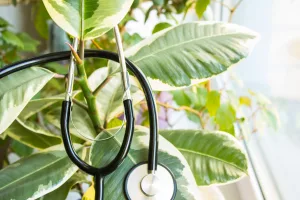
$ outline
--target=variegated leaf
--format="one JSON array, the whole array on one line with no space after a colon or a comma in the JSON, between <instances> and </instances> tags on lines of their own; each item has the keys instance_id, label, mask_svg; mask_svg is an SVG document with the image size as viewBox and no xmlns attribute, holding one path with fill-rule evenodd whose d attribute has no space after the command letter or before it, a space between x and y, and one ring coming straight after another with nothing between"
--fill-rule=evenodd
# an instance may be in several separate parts
<instances>
[{"instance_id":1,"label":"variegated leaf","mask_svg":"<svg viewBox=\"0 0 300 200\"><path fill-rule=\"evenodd\" d=\"M184 87L201 82L225 71L232 65L237 63L244 58L248 56L257 40L257 34L248 29L237 25L218 22L190 22L166 29L151 36L126 51L125 55L142 70L149 79L153 89L159 91L177 89L180 87ZM118 64L110 62L110 75L118 70Z\"/></svg>"},{"instance_id":2,"label":"variegated leaf","mask_svg":"<svg viewBox=\"0 0 300 200\"><path fill-rule=\"evenodd\" d=\"M63 101L65 98L65 94L62 94L54 96L48 97L47 97L40 99L35 99L30 101L22 111L18 117L19 118L23 120L25 120L27 119L38 112L39 112L48 107L60 101ZM81 91L73 91L73 96L75 96Z\"/></svg>"},{"instance_id":3,"label":"variegated leaf","mask_svg":"<svg viewBox=\"0 0 300 200\"><path fill-rule=\"evenodd\" d=\"M247 175L247 169L248 169L246 156L238 140L229 134L224 132L216 131L190 130L163 130L159 133L170 142L183 154L192 170L198 185L201 186L225 183L238 180L238 179Z\"/></svg>"},{"instance_id":4,"label":"variegated leaf","mask_svg":"<svg viewBox=\"0 0 300 200\"><path fill-rule=\"evenodd\" d=\"M63 29L68 33L73 36L85 40L92 39L98 37L112 28L120 22L124 17L130 8L134 0L43 0L46 8L52 19Z\"/></svg>"},{"instance_id":5,"label":"variegated leaf","mask_svg":"<svg viewBox=\"0 0 300 200\"><path fill-rule=\"evenodd\" d=\"M125 199L123 188L119 185L124 182L125 177L128 171L136 164L147 160L148 156L149 136L149 128L138 126L135 130L130 152L126 159L118 169L113 173L105 178L105 195L107 199L114 200L120 200ZM162 137L159 137L159 162L168 167L173 173L176 179L178 191L175 199L179 200L183 199L187 200L200 199L200 194L191 171L186 161L180 152L170 143ZM95 166L103 166L109 163L117 153L123 140L124 130L114 138L103 143L95 142L92 144L90 158L91 163ZM108 133L102 133L97 137L107 137ZM111 129L111 132L115 132L117 128L115 129Z\"/></svg>"},{"instance_id":6,"label":"variegated leaf","mask_svg":"<svg viewBox=\"0 0 300 200\"><path fill-rule=\"evenodd\" d=\"M10 75L1 79L0 80L0 134L6 130L10 125L17 117L34 95L36 95L54 75L53 73L45 69L35 67L23 70Z\"/></svg>"},{"instance_id":7,"label":"variegated leaf","mask_svg":"<svg viewBox=\"0 0 300 200\"><path fill-rule=\"evenodd\" d=\"M46 108L50 106L59 101L60 101L64 100L64 96L57 96L53 97L45 98L41 99L37 99L30 101L27 105L22 111L19 116L20 119L25 120L32 116L33 115Z\"/></svg>"},{"instance_id":8,"label":"variegated leaf","mask_svg":"<svg viewBox=\"0 0 300 200\"><path fill-rule=\"evenodd\" d=\"M27 122L21 121L23 120L16 119L13 123L6 131L9 136L14 139L30 147L40 149L45 149L55 145L61 144L62 142L61 137L57 135L55 135L45 130L35 123Z\"/></svg>"},{"instance_id":9,"label":"variegated leaf","mask_svg":"<svg viewBox=\"0 0 300 200\"><path fill-rule=\"evenodd\" d=\"M57 189L48 194L43 197L42 197L38 200L66 200L69 193L73 186L74 187L76 184L81 183L86 183L90 182L86 179L86 175L85 175L81 173L76 173L66 182Z\"/></svg>"},{"instance_id":10,"label":"variegated leaf","mask_svg":"<svg viewBox=\"0 0 300 200\"><path fill-rule=\"evenodd\" d=\"M65 151L63 145L55 146L40 152L32 155L26 158L22 159L0 171L0 200L17 200L36 199L56 189L66 182L78 169L70 160ZM81 149L82 147L76 144L76 149Z\"/></svg>"}]
</instances>

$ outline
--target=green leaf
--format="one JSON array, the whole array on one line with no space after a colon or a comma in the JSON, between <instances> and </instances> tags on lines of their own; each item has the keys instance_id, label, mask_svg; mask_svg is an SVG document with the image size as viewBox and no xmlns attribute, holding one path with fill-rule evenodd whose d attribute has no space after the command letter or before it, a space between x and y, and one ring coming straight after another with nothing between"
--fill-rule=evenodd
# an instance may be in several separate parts
<instances>
[{"instance_id":1,"label":"green leaf","mask_svg":"<svg viewBox=\"0 0 300 200\"><path fill-rule=\"evenodd\" d=\"M200 19L202 18L203 14L210 3L210 0L197 0L196 3L195 9L198 17Z\"/></svg>"},{"instance_id":2,"label":"green leaf","mask_svg":"<svg viewBox=\"0 0 300 200\"><path fill-rule=\"evenodd\" d=\"M140 2L140 0L134 0L131 7L133 9L138 7Z\"/></svg>"},{"instance_id":3,"label":"green leaf","mask_svg":"<svg viewBox=\"0 0 300 200\"><path fill-rule=\"evenodd\" d=\"M123 98L124 94L121 76L120 74L115 74L110 80L101 90L97 95L97 99L98 107L100 111L100 116L103 121L108 122L115 117L119 115L124 112L123 103ZM101 68L97 70L88 78L89 84L92 90L95 90L107 77L108 70L106 66L106 68ZM135 86L133 81L131 81L132 84L130 90L133 101L133 105L135 105L144 99L143 93Z\"/></svg>"},{"instance_id":4,"label":"green leaf","mask_svg":"<svg viewBox=\"0 0 300 200\"><path fill-rule=\"evenodd\" d=\"M210 115L211 116L215 116L218 109L219 109L221 101L220 103L220 93L217 91L210 91L208 94L207 98L206 107Z\"/></svg>"},{"instance_id":5,"label":"green leaf","mask_svg":"<svg viewBox=\"0 0 300 200\"><path fill-rule=\"evenodd\" d=\"M234 131L233 127L236 120L236 112L232 105L229 103L225 103L227 104L222 104L217 111L216 116L216 123L220 126L220 130L225 131L232 133L232 129ZM234 135L234 132L233 133Z\"/></svg>"},{"instance_id":6,"label":"green leaf","mask_svg":"<svg viewBox=\"0 0 300 200\"><path fill-rule=\"evenodd\" d=\"M193 88L192 91L187 91L186 93L190 99L191 103L191 106L196 109L200 110L201 109L206 105L208 92L207 89L199 87L197 88Z\"/></svg>"},{"instance_id":7,"label":"green leaf","mask_svg":"<svg viewBox=\"0 0 300 200\"><path fill-rule=\"evenodd\" d=\"M188 119L198 124L200 124L200 121L199 116L196 115L196 114L188 112L186 112Z\"/></svg>"},{"instance_id":8,"label":"green leaf","mask_svg":"<svg viewBox=\"0 0 300 200\"><path fill-rule=\"evenodd\" d=\"M22 111L19 116L20 119L25 120L29 118L35 114L43 110L56 103L65 99L65 94L61 94L56 96L41 98L43 99L35 99L30 101ZM76 96L79 92L80 91L73 91L73 96Z\"/></svg>"},{"instance_id":9,"label":"green leaf","mask_svg":"<svg viewBox=\"0 0 300 200\"><path fill-rule=\"evenodd\" d=\"M175 12L178 14L182 13L184 10L186 5L186 1L188 0L182 0L184 1L180 0L182 1L176 1L176 0L172 2L172 5L169 5L175 8ZM173 9L171 9L172 11L168 14L170 14L174 13Z\"/></svg>"},{"instance_id":10,"label":"green leaf","mask_svg":"<svg viewBox=\"0 0 300 200\"><path fill-rule=\"evenodd\" d=\"M59 63L55 62L50 62L52 63L48 63L44 65L44 67L52 71L52 72L64 75L68 74L68 67Z\"/></svg>"},{"instance_id":11,"label":"green leaf","mask_svg":"<svg viewBox=\"0 0 300 200\"><path fill-rule=\"evenodd\" d=\"M86 176L81 173L76 173L66 182L57 189L48 194L43 197L40 198L40 200L66 200L70 190L72 189L72 187L79 183L87 183Z\"/></svg>"},{"instance_id":12,"label":"green leaf","mask_svg":"<svg viewBox=\"0 0 300 200\"><path fill-rule=\"evenodd\" d=\"M164 0L152 0L154 5L158 6L162 6L164 4Z\"/></svg>"},{"instance_id":13,"label":"green leaf","mask_svg":"<svg viewBox=\"0 0 300 200\"><path fill-rule=\"evenodd\" d=\"M177 90L172 92L174 101L175 101L178 106L187 106L191 104L192 103L191 100L184 90Z\"/></svg>"},{"instance_id":14,"label":"green leaf","mask_svg":"<svg viewBox=\"0 0 300 200\"><path fill-rule=\"evenodd\" d=\"M53 147L20 160L13 164L0 171L0 199L6 200L10 199L19 200L32 199L36 199L56 189L66 182L78 169L70 160L65 151L64 147L61 145ZM75 148L79 150L81 147L77 145Z\"/></svg>"},{"instance_id":15,"label":"green leaf","mask_svg":"<svg viewBox=\"0 0 300 200\"><path fill-rule=\"evenodd\" d=\"M23 49L21 50L28 52L33 52L33 53L37 51L37 48L40 43L40 42L34 39L26 33L19 33L21 34L17 34L18 38L22 41L23 45Z\"/></svg>"},{"instance_id":16,"label":"green leaf","mask_svg":"<svg viewBox=\"0 0 300 200\"><path fill-rule=\"evenodd\" d=\"M197 94L196 92L197 97L197 101L195 103L195 108L200 109L205 106L207 102L208 92L206 88L198 87L197 90Z\"/></svg>"},{"instance_id":17,"label":"green leaf","mask_svg":"<svg viewBox=\"0 0 300 200\"><path fill-rule=\"evenodd\" d=\"M5 42L14 46L18 47L22 49L24 48L24 45L18 36L14 33L10 31L6 30L3 30L5 31L2 31L2 37Z\"/></svg>"},{"instance_id":18,"label":"green leaf","mask_svg":"<svg viewBox=\"0 0 300 200\"><path fill-rule=\"evenodd\" d=\"M133 0L69 0L63 0L59 1L55 0L43 0L43 1L48 12L52 19L64 30L71 35L77 38L84 40L92 39L100 36L111 29L119 23L125 16L129 10L133 2Z\"/></svg>"},{"instance_id":19,"label":"green leaf","mask_svg":"<svg viewBox=\"0 0 300 200\"><path fill-rule=\"evenodd\" d=\"M125 32L123 35L123 43L127 46L132 46L136 44L141 41L142 41L142 37L137 33L135 33L131 35L129 33Z\"/></svg>"},{"instance_id":20,"label":"green leaf","mask_svg":"<svg viewBox=\"0 0 300 200\"><path fill-rule=\"evenodd\" d=\"M115 118L111 120L107 125L107 127L108 129L120 126L122 126L123 122L123 121L117 118Z\"/></svg>"},{"instance_id":21,"label":"green leaf","mask_svg":"<svg viewBox=\"0 0 300 200\"><path fill-rule=\"evenodd\" d=\"M36 3L35 10L34 25L36 29L40 36L46 39L50 38L49 37L49 31L48 20L50 20L51 19L42 1L39 1Z\"/></svg>"},{"instance_id":22,"label":"green leaf","mask_svg":"<svg viewBox=\"0 0 300 200\"><path fill-rule=\"evenodd\" d=\"M172 25L166 22L162 22L157 24L156 25L153 30L152 33L153 34L160 31L165 29L171 27Z\"/></svg>"},{"instance_id":23,"label":"green leaf","mask_svg":"<svg viewBox=\"0 0 300 200\"><path fill-rule=\"evenodd\" d=\"M17 141L18 140L13 140L11 143L11 148L15 153L21 157L23 157L31 155L33 153L33 149L32 148L27 146L22 143Z\"/></svg>"},{"instance_id":24,"label":"green leaf","mask_svg":"<svg viewBox=\"0 0 300 200\"><path fill-rule=\"evenodd\" d=\"M7 22L4 18L0 17L0 28L4 28L8 26L9 26L8 20Z\"/></svg>"},{"instance_id":25,"label":"green leaf","mask_svg":"<svg viewBox=\"0 0 300 200\"><path fill-rule=\"evenodd\" d=\"M148 78L153 89L158 91L169 90L187 86L202 82L213 76L221 73L227 70L232 65L237 63L244 58L248 56L257 38L256 34L247 29L237 25L218 22L191 22L168 28L149 37L126 51L125 55L143 71ZM119 68L117 63L109 62L109 73L115 73Z\"/></svg>"},{"instance_id":26,"label":"green leaf","mask_svg":"<svg viewBox=\"0 0 300 200\"><path fill-rule=\"evenodd\" d=\"M1 79L0 82L0 134L5 131L21 112L33 96L37 94L53 76L53 72L40 68L33 67L35 68L26 69L15 73Z\"/></svg>"},{"instance_id":27,"label":"green leaf","mask_svg":"<svg viewBox=\"0 0 300 200\"><path fill-rule=\"evenodd\" d=\"M125 199L123 189L119 184L124 182L124 179L127 173L134 165L143 161L147 161L148 157L149 133L149 129L138 126L135 130L134 136L129 154L120 167L113 173L105 178L105 194L107 199L114 200L121 200ZM177 182L177 187L178 189L176 199L190 199L188 200L198 199L199 196L195 181L189 167L180 152L166 140L162 137L159 137L159 154L158 156L159 162L170 168L174 175ZM90 160L94 166L103 166L109 163L117 153L123 140L124 132L118 134L115 138L100 144L99 142L94 142L91 147ZM104 133L99 136L104 136Z\"/></svg>"},{"instance_id":28,"label":"green leaf","mask_svg":"<svg viewBox=\"0 0 300 200\"><path fill-rule=\"evenodd\" d=\"M6 130L6 131L9 136L14 139L30 147L40 149L45 149L50 147L56 145L60 144L62 141L60 137L49 132L43 129L36 124L28 122L24 122L18 119Z\"/></svg>"},{"instance_id":29,"label":"green leaf","mask_svg":"<svg viewBox=\"0 0 300 200\"><path fill-rule=\"evenodd\" d=\"M17 0L12 0L12 3L15 7L17 4Z\"/></svg>"},{"instance_id":30,"label":"green leaf","mask_svg":"<svg viewBox=\"0 0 300 200\"><path fill-rule=\"evenodd\" d=\"M3 59L7 64L15 62L19 60L20 60L20 56L19 56L17 51L19 50L16 48L14 48L8 51L4 54Z\"/></svg>"},{"instance_id":31,"label":"green leaf","mask_svg":"<svg viewBox=\"0 0 300 200\"><path fill-rule=\"evenodd\" d=\"M96 137L97 133L96 133L92 122L88 114L84 109L80 107L75 104L73 104L73 105L70 122L70 132L74 135L82 139L87 140L85 139L90 138L92 139ZM51 111L45 115L45 118L51 123L55 126L60 129L60 125L61 107L60 107Z\"/></svg>"},{"instance_id":32,"label":"green leaf","mask_svg":"<svg viewBox=\"0 0 300 200\"><path fill-rule=\"evenodd\" d=\"M247 160L240 144L234 137L226 133L218 131L189 130L188 130L162 130L159 134L168 140L183 154L192 170L197 183L200 186L223 183L236 180L246 175L247 173Z\"/></svg>"},{"instance_id":33,"label":"green leaf","mask_svg":"<svg viewBox=\"0 0 300 200\"><path fill-rule=\"evenodd\" d=\"M249 97L245 96L241 96L239 99L239 101L240 105L244 105L248 107L251 107L252 103L251 105L251 99Z\"/></svg>"}]
</instances>

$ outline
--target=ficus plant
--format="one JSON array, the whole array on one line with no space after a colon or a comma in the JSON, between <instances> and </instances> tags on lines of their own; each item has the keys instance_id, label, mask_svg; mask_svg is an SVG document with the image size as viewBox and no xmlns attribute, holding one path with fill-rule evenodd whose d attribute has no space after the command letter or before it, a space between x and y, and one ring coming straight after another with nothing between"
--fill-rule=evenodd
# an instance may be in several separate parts
<instances>
[{"instance_id":1,"label":"ficus plant","mask_svg":"<svg viewBox=\"0 0 300 200\"><path fill-rule=\"evenodd\" d=\"M212 89L211 79L228 70L232 66L248 56L257 40L257 34L247 28L228 23L201 21L181 23L174 17L174 13L183 15L191 9L195 9L199 18L201 18L210 1L165 1L153 0L149 10L144 12L147 20L151 11L155 9L158 15L165 15L175 23L163 22L156 25L151 36L144 39L136 33L131 35L126 32L126 23L135 20L131 12L139 8L142 1L136 0L44 0L37 3L37 9L46 9L51 19L71 37L80 39L79 52L73 52L76 58L77 66L73 98L72 123L70 127L73 141L78 152L86 161L95 166L104 166L116 154L124 136L122 131L110 140L102 142L92 141L87 138L97 139L104 133L115 133L122 124L123 108L122 103L123 91L118 64L96 59L84 59L85 48L93 48L114 50L116 46L110 29L119 24L126 49L125 56L138 66L147 77L156 95L161 121L159 148L159 161L170 168L176 178L178 190L176 199L199 199L201 195L199 187L215 184L225 184L239 179L247 175L247 158L240 144L237 132L252 128L255 133L257 129L252 119L259 114L276 128L277 124L276 114L270 107L270 102L260 94L249 90L249 95L237 96L233 91L226 88ZM93 180L79 170L69 159L64 150L60 134L60 109L64 94L52 90L62 91L66 71L63 65L39 66L15 73L0 80L0 129L2 146L9 146L6 156L10 151L22 158L13 163L4 158L4 167L0 172L0 199L14 199L18 200L31 199L65 199L71 189L77 190L84 199L93 199L94 192L92 186L84 193L82 183L93 184ZM135 107L137 124L131 149L128 157L116 172L106 178L105 199L125 199L121 185L128 170L137 163L147 160L148 136L149 132L144 99L139 85L135 84L135 78L131 77L132 81L131 92ZM0 19L1 62L5 64L12 63L5 60L5 56L12 48L16 54L31 46L21 39L18 43L16 38L7 37L8 25L5 20ZM171 125L167 119L171 109L171 112L184 111L186 116L192 121L199 124L199 128L182 130L170 129ZM43 24L42 19L48 19L43 11L37 10L37 24ZM243 109L248 109L247 113L250 117L241 114Z\"/></svg>"}]
</instances>

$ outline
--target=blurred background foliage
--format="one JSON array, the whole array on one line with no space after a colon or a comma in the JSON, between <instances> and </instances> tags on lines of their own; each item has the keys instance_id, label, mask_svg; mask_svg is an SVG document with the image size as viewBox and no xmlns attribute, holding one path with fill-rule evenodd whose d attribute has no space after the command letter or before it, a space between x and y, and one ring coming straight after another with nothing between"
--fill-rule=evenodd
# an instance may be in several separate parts
<instances>
[{"instance_id":1,"label":"blurred background foliage","mask_svg":"<svg viewBox=\"0 0 300 200\"><path fill-rule=\"evenodd\" d=\"M249 134L262 133L265 128L277 130L280 124L277 112L270 101L263 95L255 92L244 87L242 81L234 74L229 70L222 75L200 84L179 90L170 92L155 92L158 107L160 127L164 129L176 128L176 125L181 123L182 118L187 118L190 124L206 130L221 130L229 133L241 140L246 139ZM14 27L7 22L6 19L0 18L0 67L10 64L19 60L43 53L69 50L64 41L71 41L71 38L52 22L46 10L42 1L37 1L32 10L32 16L36 29L40 36L44 40L42 46L40 41L34 39L25 33L18 33L14 31ZM122 35L125 49L126 49L141 41L144 38L138 32L127 32L127 26L129 22L136 21L134 13L137 10L143 11L145 17L144 20L145 24L150 18L150 13L156 13L158 17L163 16L164 21L157 23L153 29L152 34L180 23L186 19L187 13L192 12L201 20L205 21L209 19L210 12L213 12L209 5L213 2L223 4L216 0L134 0L131 10L119 25ZM65 76L67 73L67 63L65 62L47 64L47 68L56 73L55 78L51 80L41 92L36 95L35 99L61 94L65 91ZM7 137L0 142L4 144L1 148L6 150L0 154L1 168L9 163L7 157L8 153L15 152L20 158L29 155L33 152L33 148L16 140ZM116 51L116 45L113 32L109 32L94 40L86 42L86 49L100 49ZM137 122L142 125L149 126L148 112L144 100L136 106ZM37 123L51 131L59 134L59 130L45 119L40 111L28 118L29 120ZM107 66L107 61L100 59L86 59L86 71L89 76L97 69ZM234 8L224 4L224 8L230 11L228 22L242 1L238 1ZM110 121L106 127L112 127L119 126L121 122L118 117ZM55 101L52 105L42 111L43 113L47 113L60 104ZM151 4L148 9L141 5L146 2ZM77 97L78 101L83 100L83 96L79 95ZM75 83L75 90L80 87Z\"/></svg>"}]
</instances>

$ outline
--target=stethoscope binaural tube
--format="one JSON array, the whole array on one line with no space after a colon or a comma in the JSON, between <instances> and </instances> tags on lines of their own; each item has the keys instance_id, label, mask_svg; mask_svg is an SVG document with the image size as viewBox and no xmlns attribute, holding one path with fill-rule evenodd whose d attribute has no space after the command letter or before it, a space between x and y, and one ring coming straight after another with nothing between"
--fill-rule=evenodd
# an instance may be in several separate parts
<instances>
[{"instance_id":1,"label":"stethoscope binaural tube","mask_svg":"<svg viewBox=\"0 0 300 200\"><path fill-rule=\"evenodd\" d=\"M148 168L149 172L154 171L157 169L158 130L157 117L156 108L154 98L149 83L144 75L133 63L126 59L126 64L128 69L132 72L139 82L145 94L149 111L150 123L150 138L149 147ZM71 103L69 102L64 102L61 121L62 125L63 133L64 137L66 137L64 141L66 141L65 146L69 147L71 148L67 148L68 155L70 154L73 159L72 161L77 163L82 170L92 175L97 175L95 180L99 180L99 183L103 183L103 179L100 174L106 175L112 172L118 164L122 164L119 162L113 162L113 165L99 169L88 165L81 160L77 155L72 146L68 141L70 141L70 137L68 124L70 115ZM52 53L29 59L12 64L0 69L0 79L13 73L33 66L42 65L51 62L66 60L68 60L71 54L70 51L65 51L61 52ZM85 58L92 58L90 57L108 59L113 61L118 62L119 60L118 54L113 52L94 50L85 50ZM128 118L127 123L133 118L132 108L128 106L123 107L128 107L127 112L125 108L126 115ZM133 131L133 126L129 126L127 125L128 133ZM96 187L104 189L102 185L96 183ZM125 152L130 149L124 148ZM96 194L101 196L103 193L99 194ZM127 140L130 136L128 134Z\"/></svg>"}]
</instances>

